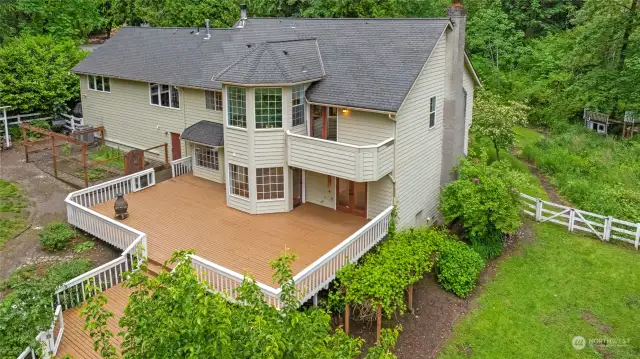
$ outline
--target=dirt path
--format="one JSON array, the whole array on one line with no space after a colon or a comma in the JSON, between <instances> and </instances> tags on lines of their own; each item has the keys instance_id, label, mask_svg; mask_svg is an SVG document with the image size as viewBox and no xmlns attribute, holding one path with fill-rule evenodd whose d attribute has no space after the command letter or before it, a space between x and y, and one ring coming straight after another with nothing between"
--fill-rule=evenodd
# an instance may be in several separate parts
<instances>
[{"instance_id":1,"label":"dirt path","mask_svg":"<svg viewBox=\"0 0 640 359\"><path fill-rule=\"evenodd\" d=\"M41 250L38 234L43 226L53 220L66 220L66 209L64 200L68 193L75 189L49 175L42 172L31 163L25 163L23 154L16 145L13 149L0 152L0 178L18 183L26 191L29 201L27 209L29 214L27 221L28 229L17 237L7 242L0 249L0 282L4 279L16 268L28 264L48 262L75 257L74 253L69 250L54 254ZM96 241L94 248L81 255L91 259L94 267L110 260L117 255L117 251L100 241Z\"/></svg>"}]
</instances>

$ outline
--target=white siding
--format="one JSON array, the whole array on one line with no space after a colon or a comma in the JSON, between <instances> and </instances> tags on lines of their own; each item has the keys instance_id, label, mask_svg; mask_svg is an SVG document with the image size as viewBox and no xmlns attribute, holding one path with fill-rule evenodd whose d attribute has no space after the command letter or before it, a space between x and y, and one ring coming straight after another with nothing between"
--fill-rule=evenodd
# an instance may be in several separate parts
<instances>
[{"instance_id":1,"label":"white siding","mask_svg":"<svg viewBox=\"0 0 640 359\"><path fill-rule=\"evenodd\" d=\"M474 97L474 83L472 77L472 75L465 66L465 70L463 74L463 87L467 93L466 107L465 116L465 129L464 150L465 156L468 152L469 129L472 124L473 101Z\"/></svg>"},{"instance_id":2,"label":"white siding","mask_svg":"<svg viewBox=\"0 0 640 359\"><path fill-rule=\"evenodd\" d=\"M379 143L394 136L394 123L387 115L383 114L353 110L349 110L345 113L338 109L338 142L341 142L356 145L371 145Z\"/></svg>"},{"instance_id":3,"label":"white siding","mask_svg":"<svg viewBox=\"0 0 640 359\"><path fill-rule=\"evenodd\" d=\"M285 164L285 132L280 129L276 130L256 130L254 136L254 151L256 168L273 167L283 167Z\"/></svg>"},{"instance_id":4,"label":"white siding","mask_svg":"<svg viewBox=\"0 0 640 359\"><path fill-rule=\"evenodd\" d=\"M429 58L426 65L421 72L396 116L396 156L394 177L396 181L396 196L398 204L399 226L405 228L415 224L416 215L422 211L424 217L434 217L437 211L440 189L440 176L442 153L442 133L446 45L444 35L439 41ZM437 107L436 124L434 128L428 129L429 117L429 101L432 96L437 96Z\"/></svg>"},{"instance_id":5,"label":"white siding","mask_svg":"<svg viewBox=\"0 0 640 359\"><path fill-rule=\"evenodd\" d=\"M388 175L375 182L368 182L368 207L367 214L369 219L372 219L393 204L393 183Z\"/></svg>"},{"instance_id":6,"label":"white siding","mask_svg":"<svg viewBox=\"0 0 640 359\"><path fill-rule=\"evenodd\" d=\"M204 109L204 100L198 101L200 96L204 99L204 91L192 89L180 89L180 109L164 108L150 104L148 83L116 79L110 79L111 92L107 93L88 90L86 76L82 75L80 79L81 85L81 96L85 123L90 126L105 126L105 138L110 145L128 149L133 148L143 149L156 146L165 143L169 143L169 150L171 154L171 132L180 133L187 127L201 120L220 121L222 112L207 114ZM183 157L187 154L184 140L181 145ZM158 159L164 159L164 154L159 151L153 151L158 155Z\"/></svg>"},{"instance_id":7,"label":"white siding","mask_svg":"<svg viewBox=\"0 0 640 359\"><path fill-rule=\"evenodd\" d=\"M306 175L305 180L305 201L316 204L335 209L335 191L336 179L316 172L305 171ZM329 185L329 178L331 178L331 182Z\"/></svg>"},{"instance_id":8,"label":"white siding","mask_svg":"<svg viewBox=\"0 0 640 359\"><path fill-rule=\"evenodd\" d=\"M225 140L225 148L228 160L236 164L240 164L244 166L248 166L248 158L249 154L248 143L248 138L247 131L235 128L227 127L224 134Z\"/></svg>"}]
</instances>

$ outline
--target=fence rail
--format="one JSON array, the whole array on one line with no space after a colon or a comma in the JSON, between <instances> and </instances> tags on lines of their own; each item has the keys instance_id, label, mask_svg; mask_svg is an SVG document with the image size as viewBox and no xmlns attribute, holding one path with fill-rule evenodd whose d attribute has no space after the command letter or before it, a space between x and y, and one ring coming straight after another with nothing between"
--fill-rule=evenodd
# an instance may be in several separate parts
<instances>
[{"instance_id":1,"label":"fence rail","mask_svg":"<svg viewBox=\"0 0 640 359\"><path fill-rule=\"evenodd\" d=\"M633 244L636 250L640 247L640 223L634 223L570 207L550 202L521 193L525 207L523 212L533 217L539 222L552 222L567 227L570 232L577 230L594 234L603 241L618 240Z\"/></svg>"},{"instance_id":2,"label":"fence rail","mask_svg":"<svg viewBox=\"0 0 640 359\"><path fill-rule=\"evenodd\" d=\"M185 157L175 160L171 161L172 177L176 177L193 171L193 156L189 156Z\"/></svg>"},{"instance_id":3,"label":"fence rail","mask_svg":"<svg viewBox=\"0 0 640 359\"><path fill-rule=\"evenodd\" d=\"M60 114L64 121L64 127L68 130L72 132L75 131L76 127L84 125L84 123L83 118L79 118L72 115L62 114Z\"/></svg>"}]
</instances>

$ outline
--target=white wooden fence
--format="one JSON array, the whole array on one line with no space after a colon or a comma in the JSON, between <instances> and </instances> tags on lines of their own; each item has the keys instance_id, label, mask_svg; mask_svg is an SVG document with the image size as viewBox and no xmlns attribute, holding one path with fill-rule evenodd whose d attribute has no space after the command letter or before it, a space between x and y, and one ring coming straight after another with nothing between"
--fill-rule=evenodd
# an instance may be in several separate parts
<instances>
[{"instance_id":1,"label":"white wooden fence","mask_svg":"<svg viewBox=\"0 0 640 359\"><path fill-rule=\"evenodd\" d=\"M189 156L185 157L175 160L171 161L172 177L176 177L193 171L193 156Z\"/></svg>"},{"instance_id":2,"label":"white wooden fence","mask_svg":"<svg viewBox=\"0 0 640 359\"><path fill-rule=\"evenodd\" d=\"M54 311L54 317L51 326L48 330L39 332L35 339L37 342L42 344L43 355L39 358L36 354L36 351L30 347L27 347L16 359L34 359L38 358L45 359L49 359L54 358L57 353L59 346L61 342L64 330L64 320L61 306L59 304Z\"/></svg>"},{"instance_id":3,"label":"white wooden fence","mask_svg":"<svg viewBox=\"0 0 640 359\"><path fill-rule=\"evenodd\" d=\"M8 126L19 125L22 123L27 123L38 120L44 120L46 121L51 120L54 125L61 124L68 130L73 132L77 126L85 125L84 124L83 118L74 117L73 115L61 114L54 116L47 115L39 112L35 112L37 113L22 114L11 116L7 116L5 121L4 115L0 117L0 121L4 122L0 127L0 132L5 139L5 143L7 147L11 147L11 139L8 130Z\"/></svg>"},{"instance_id":4,"label":"white wooden fence","mask_svg":"<svg viewBox=\"0 0 640 359\"><path fill-rule=\"evenodd\" d=\"M577 230L594 234L603 241L607 241L614 239L626 242L634 245L635 249L638 249L640 244L640 223L634 223L614 218L610 216L605 216L553 203L521 193L525 207L523 212L533 217L539 222L552 222L567 227L570 232Z\"/></svg>"},{"instance_id":5,"label":"white wooden fence","mask_svg":"<svg viewBox=\"0 0 640 359\"><path fill-rule=\"evenodd\" d=\"M62 114L58 115L61 116L64 120L64 128L72 132L75 131L76 127L84 125L84 123L83 118L79 118L72 115Z\"/></svg>"}]
</instances>

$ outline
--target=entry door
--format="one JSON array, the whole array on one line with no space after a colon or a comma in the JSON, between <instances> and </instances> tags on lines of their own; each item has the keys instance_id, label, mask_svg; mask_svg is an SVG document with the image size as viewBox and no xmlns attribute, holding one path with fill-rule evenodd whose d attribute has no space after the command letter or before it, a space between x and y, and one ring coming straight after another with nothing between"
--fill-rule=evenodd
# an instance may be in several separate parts
<instances>
[{"instance_id":1,"label":"entry door","mask_svg":"<svg viewBox=\"0 0 640 359\"><path fill-rule=\"evenodd\" d=\"M359 216L366 217L367 207L366 208L367 200L366 194L367 192L367 184L365 183L351 181L340 178L338 178L337 185L337 200L336 204L337 210L348 213L351 213Z\"/></svg>"},{"instance_id":2,"label":"entry door","mask_svg":"<svg viewBox=\"0 0 640 359\"><path fill-rule=\"evenodd\" d=\"M303 185L302 174L302 170L298 168L291 168L292 174L292 182L293 196L292 194L293 202L293 206L296 207L302 204L302 191Z\"/></svg>"},{"instance_id":3,"label":"entry door","mask_svg":"<svg viewBox=\"0 0 640 359\"><path fill-rule=\"evenodd\" d=\"M176 160L181 158L181 145L180 134L176 133L171 133L172 154L172 160Z\"/></svg>"},{"instance_id":4,"label":"entry door","mask_svg":"<svg viewBox=\"0 0 640 359\"><path fill-rule=\"evenodd\" d=\"M337 108L317 105L311 105L311 137L313 137L333 141L337 141Z\"/></svg>"}]
</instances>

